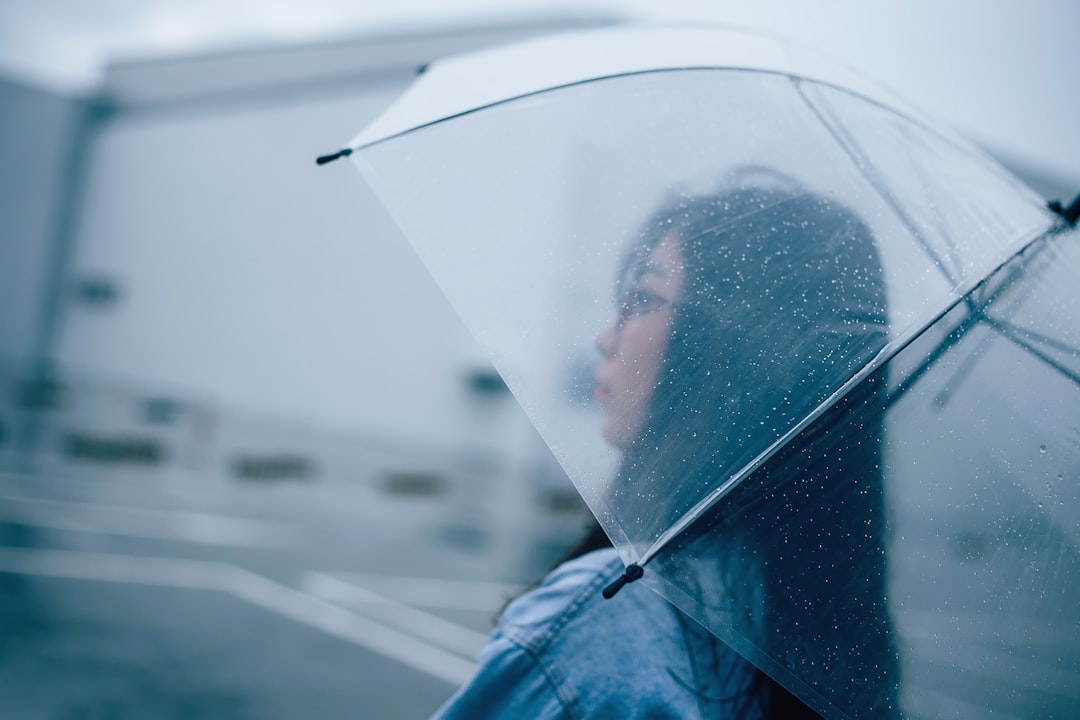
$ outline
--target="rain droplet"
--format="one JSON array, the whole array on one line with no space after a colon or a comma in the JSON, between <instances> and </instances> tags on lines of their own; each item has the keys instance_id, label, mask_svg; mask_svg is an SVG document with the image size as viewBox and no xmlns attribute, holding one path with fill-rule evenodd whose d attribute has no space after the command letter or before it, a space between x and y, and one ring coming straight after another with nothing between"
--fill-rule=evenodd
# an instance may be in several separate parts
<instances>
[{"instance_id":1,"label":"rain droplet","mask_svg":"<svg viewBox=\"0 0 1080 720\"><path fill-rule=\"evenodd\" d=\"M1047 446L1044 444L1039 446L1039 452L1044 454L1047 450Z\"/></svg>"}]
</instances>

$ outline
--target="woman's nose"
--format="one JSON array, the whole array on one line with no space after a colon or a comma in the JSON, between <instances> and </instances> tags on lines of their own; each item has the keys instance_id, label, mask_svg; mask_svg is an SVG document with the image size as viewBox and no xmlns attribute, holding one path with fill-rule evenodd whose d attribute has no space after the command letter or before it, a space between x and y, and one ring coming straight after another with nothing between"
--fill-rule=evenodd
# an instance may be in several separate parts
<instances>
[{"instance_id":1,"label":"woman's nose","mask_svg":"<svg viewBox=\"0 0 1080 720\"><path fill-rule=\"evenodd\" d=\"M612 322L598 333L596 340L596 346L601 355L607 358L613 357L616 348L617 330L616 322Z\"/></svg>"}]
</instances>

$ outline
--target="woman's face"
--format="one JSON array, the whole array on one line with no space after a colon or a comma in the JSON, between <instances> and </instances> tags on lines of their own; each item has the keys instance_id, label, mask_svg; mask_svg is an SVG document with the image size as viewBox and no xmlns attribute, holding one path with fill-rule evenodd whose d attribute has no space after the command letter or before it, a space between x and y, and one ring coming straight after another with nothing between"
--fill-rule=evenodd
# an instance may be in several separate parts
<instances>
[{"instance_id":1,"label":"woman's face","mask_svg":"<svg viewBox=\"0 0 1080 720\"><path fill-rule=\"evenodd\" d=\"M658 381L664 355L668 347L675 304L681 293L684 273L681 254L675 236L669 235L652 249L642 274L631 285L621 305L618 317L597 336L597 346L603 359L595 374L597 385L595 396L605 410L602 431L605 440L618 448L627 449L639 435L647 419L651 398Z\"/></svg>"}]
</instances>

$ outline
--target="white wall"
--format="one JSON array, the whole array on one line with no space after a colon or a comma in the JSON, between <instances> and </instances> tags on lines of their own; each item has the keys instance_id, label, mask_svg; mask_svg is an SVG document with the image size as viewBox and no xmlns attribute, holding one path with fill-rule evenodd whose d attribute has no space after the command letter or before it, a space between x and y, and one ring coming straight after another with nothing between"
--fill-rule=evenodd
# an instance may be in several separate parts
<instances>
[{"instance_id":1,"label":"white wall","mask_svg":"<svg viewBox=\"0 0 1080 720\"><path fill-rule=\"evenodd\" d=\"M312 160L379 111L398 89L357 87L354 92L313 100L248 103L187 113L122 114L102 128L94 147L76 238L76 273L111 276L119 286L119 300L108 307L69 306L59 356L64 363L146 385L154 384L213 394L221 405L281 416L302 417L337 428L379 428L438 437L449 425L427 408L451 405L461 383L458 375L476 363L467 334L348 164L317 168Z\"/></svg>"},{"instance_id":2,"label":"white wall","mask_svg":"<svg viewBox=\"0 0 1080 720\"><path fill-rule=\"evenodd\" d=\"M125 383L213 399L218 406L327 428L396 437L444 447L502 442L462 420L487 401L469 389L468 377L490 366L349 162L317 168L314 158L343 144L404 90L422 59L545 29L525 26L498 31L454 33L170 62L117 66L105 88L116 107L94 136L74 238L74 276L111 278L119 290L117 301L101 307L72 302L65 309L58 357L64 364ZM516 415L512 422L528 432L527 423Z\"/></svg>"}]
</instances>

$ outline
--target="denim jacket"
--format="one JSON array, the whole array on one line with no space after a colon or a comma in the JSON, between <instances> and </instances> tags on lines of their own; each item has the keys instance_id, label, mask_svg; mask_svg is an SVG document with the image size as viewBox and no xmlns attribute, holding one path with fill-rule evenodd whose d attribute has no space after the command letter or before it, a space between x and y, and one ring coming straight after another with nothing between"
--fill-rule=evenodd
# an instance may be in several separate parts
<instances>
[{"instance_id":1,"label":"denim jacket","mask_svg":"<svg viewBox=\"0 0 1080 720\"><path fill-rule=\"evenodd\" d=\"M624 571L616 551L605 548L560 565L540 586L510 603L480 656L478 672L433 717L439 720L520 719L650 718L707 719L734 717L732 699L749 684L753 667L713 636L642 583L628 584L611 600L601 598L601 590Z\"/></svg>"}]
</instances>

